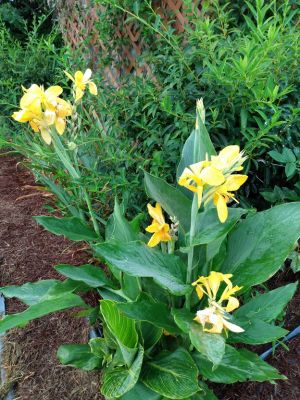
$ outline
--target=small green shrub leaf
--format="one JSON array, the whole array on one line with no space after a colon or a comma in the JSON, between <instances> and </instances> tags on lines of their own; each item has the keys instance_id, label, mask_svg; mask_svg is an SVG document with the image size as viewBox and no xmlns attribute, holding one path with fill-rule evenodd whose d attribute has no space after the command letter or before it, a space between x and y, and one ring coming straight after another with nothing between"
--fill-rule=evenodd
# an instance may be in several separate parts
<instances>
[{"instance_id":1,"label":"small green shrub leaf","mask_svg":"<svg viewBox=\"0 0 300 400\"><path fill-rule=\"evenodd\" d=\"M62 235L73 241L92 241L99 240L99 238L93 230L88 227L81 219L74 217L70 217L60 218L48 216L35 216L34 219L47 230L56 235Z\"/></svg>"},{"instance_id":2,"label":"small green shrub leaf","mask_svg":"<svg viewBox=\"0 0 300 400\"><path fill-rule=\"evenodd\" d=\"M266 211L259 212L240 222L236 228L229 235L227 250L227 255L221 268L223 273L232 273L235 284L247 287L261 283L270 278L282 265L285 260L293 249L300 234L300 202L295 202L276 206Z\"/></svg>"},{"instance_id":3,"label":"small green shrub leaf","mask_svg":"<svg viewBox=\"0 0 300 400\"><path fill-rule=\"evenodd\" d=\"M183 399L191 396L199 391L198 380L198 370L190 354L184 348L179 348L172 353L165 351L161 353L150 361L146 362L143 367L141 379L142 381L147 387L163 396L173 399Z\"/></svg>"},{"instance_id":4,"label":"small green shrub leaf","mask_svg":"<svg viewBox=\"0 0 300 400\"><path fill-rule=\"evenodd\" d=\"M96 255L101 257L116 268L132 276L153 278L161 286L170 292L176 295L181 295L190 291L191 287L185 284L183 274L185 266L178 256L168 254L164 254L155 249L147 247L144 243L138 242L132 242L130 243L106 243L95 245L92 247Z\"/></svg>"},{"instance_id":5,"label":"small green shrub leaf","mask_svg":"<svg viewBox=\"0 0 300 400\"><path fill-rule=\"evenodd\" d=\"M265 362L256 354L246 349L240 349L238 350L228 345L226 345L225 353L219 366L215 369L213 369L213 365L209 360L199 353L194 353L193 357L199 369L199 372L207 379L213 382L229 384L237 382L244 382L248 380L263 382L264 381L271 381L277 379L286 379L285 376L281 375L276 369Z\"/></svg>"},{"instance_id":6,"label":"small green shrub leaf","mask_svg":"<svg viewBox=\"0 0 300 400\"><path fill-rule=\"evenodd\" d=\"M89 344L66 344L60 346L57 352L57 356L59 360L62 364L71 366L77 368L84 369L82 370L89 371L101 367L102 358L96 356L92 353Z\"/></svg>"},{"instance_id":7,"label":"small green shrub leaf","mask_svg":"<svg viewBox=\"0 0 300 400\"><path fill-rule=\"evenodd\" d=\"M143 361L144 349L140 346L136 357L133 362L129 368L122 366L104 370L102 382L101 392L107 399L111 399L118 398L124 395L132 389L136 384L139 378L140 373ZM125 397L125 399L128 398L131 400L131 397Z\"/></svg>"}]
</instances>

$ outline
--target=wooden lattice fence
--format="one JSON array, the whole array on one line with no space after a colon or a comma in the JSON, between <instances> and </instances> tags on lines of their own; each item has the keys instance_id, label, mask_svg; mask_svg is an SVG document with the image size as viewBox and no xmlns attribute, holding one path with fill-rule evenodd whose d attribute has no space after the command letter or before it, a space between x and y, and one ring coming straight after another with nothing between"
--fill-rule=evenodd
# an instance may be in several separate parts
<instances>
[{"instance_id":1,"label":"wooden lattice fence","mask_svg":"<svg viewBox=\"0 0 300 400\"><path fill-rule=\"evenodd\" d=\"M92 0L59 0L56 2L58 15L65 41L70 44L73 50L78 50L84 45L88 50L90 62L95 70L101 62L101 55L107 53L107 46L99 37L99 13L105 12L104 7L98 4L96 6ZM146 62L138 63L137 60L142 55L144 44L140 27L136 22L123 23L128 15L123 15L116 25L114 34L116 38L125 39L126 44L115 50L114 57L118 62L114 65L105 68L105 73L106 77L113 85L118 86L118 82L119 78L122 73L133 73L138 75L146 73L151 75L151 68ZM162 21L172 21L174 30L179 33L183 32L188 21L188 11L182 0L159 0L153 2L153 8L160 16ZM201 5L202 1L194 0L192 2L195 12L200 13Z\"/></svg>"}]
</instances>

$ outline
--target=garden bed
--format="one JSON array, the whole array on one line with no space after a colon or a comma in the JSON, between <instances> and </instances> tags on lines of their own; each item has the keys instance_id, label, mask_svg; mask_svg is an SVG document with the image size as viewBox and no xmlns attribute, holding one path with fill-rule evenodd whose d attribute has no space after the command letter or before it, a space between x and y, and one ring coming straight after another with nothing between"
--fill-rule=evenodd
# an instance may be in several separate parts
<instances>
[{"instance_id":1,"label":"garden bed","mask_svg":"<svg viewBox=\"0 0 300 400\"><path fill-rule=\"evenodd\" d=\"M60 278L52 267L56 264L63 263L78 265L88 261L89 255L84 252L82 244L77 245L45 231L32 220L33 215L45 214L43 207L48 200L44 197L45 193L34 189L35 184L31 174L23 168L16 157L2 156L0 166L0 208L1 222L0 231L1 245L0 260L1 264L0 275L1 286L26 283L41 279ZM56 357L56 350L60 344L68 342L87 342L88 328L84 320L72 317L71 313L64 312L51 315L30 323L26 328L13 330L6 335L5 367L10 381L15 383L15 398L22 400L31 399L38 400L53 399L88 400L101 398L98 387L99 375L91 372L87 373L60 365ZM289 352L282 347L268 361L288 377L288 381L278 381L276 385L252 382L232 385L219 385L212 388L221 400L241 399L245 400L282 399L294 400L300 398L299 380L300 376L300 337L289 342ZM285 319L285 327L291 331L300 323L299 305L300 295L299 290L289 305ZM297 277L288 269L278 273L268 284L271 289L295 281ZM7 301L7 312L17 312L23 309L22 304L16 301ZM259 346L254 349L261 354L269 346Z\"/></svg>"}]
</instances>

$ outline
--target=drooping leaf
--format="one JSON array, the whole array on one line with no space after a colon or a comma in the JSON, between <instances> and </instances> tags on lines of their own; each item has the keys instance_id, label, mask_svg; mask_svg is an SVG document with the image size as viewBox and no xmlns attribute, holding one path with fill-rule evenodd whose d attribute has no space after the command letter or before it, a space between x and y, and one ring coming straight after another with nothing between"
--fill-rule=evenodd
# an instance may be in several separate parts
<instances>
[{"instance_id":1,"label":"drooping leaf","mask_svg":"<svg viewBox=\"0 0 300 400\"><path fill-rule=\"evenodd\" d=\"M121 208L116 197L114 207L114 211L107 223L105 235L106 241L120 240L127 243L128 242L133 241L138 239L138 236L133 228L123 215Z\"/></svg>"},{"instance_id":2,"label":"drooping leaf","mask_svg":"<svg viewBox=\"0 0 300 400\"><path fill-rule=\"evenodd\" d=\"M247 287L261 283L270 278L282 265L284 261L294 247L295 243L300 235L300 203L295 202L276 206L266 211L259 212L240 222L236 228L229 234L227 255L221 268L223 273L232 273L234 282L239 285Z\"/></svg>"},{"instance_id":3,"label":"drooping leaf","mask_svg":"<svg viewBox=\"0 0 300 400\"><path fill-rule=\"evenodd\" d=\"M107 277L104 271L100 267L94 266L89 264L76 267L71 265L61 264L54 267L61 274L75 281L80 281L93 288L101 287L106 286L110 287L114 287L114 284Z\"/></svg>"},{"instance_id":4,"label":"drooping leaf","mask_svg":"<svg viewBox=\"0 0 300 400\"><path fill-rule=\"evenodd\" d=\"M190 225L190 220L191 200L184 195L180 190L168 184L163 180L159 178L153 176L145 172L145 176L144 179L146 191L149 197L161 204L162 207L170 217L175 217L179 220L180 228L182 228L184 232L188 232Z\"/></svg>"},{"instance_id":5,"label":"drooping leaf","mask_svg":"<svg viewBox=\"0 0 300 400\"><path fill-rule=\"evenodd\" d=\"M90 351L96 356L100 358L104 358L105 356L109 354L109 350L107 342L104 338L100 337L96 337L91 339L90 338L89 343Z\"/></svg>"},{"instance_id":6,"label":"drooping leaf","mask_svg":"<svg viewBox=\"0 0 300 400\"><path fill-rule=\"evenodd\" d=\"M82 370L89 371L101 367L102 358L95 355L91 352L91 347L87 344L66 344L60 346L57 352L57 356L59 360L62 364L71 366L77 368L84 369Z\"/></svg>"},{"instance_id":7,"label":"drooping leaf","mask_svg":"<svg viewBox=\"0 0 300 400\"><path fill-rule=\"evenodd\" d=\"M143 361L144 349L139 345L139 349L135 359L129 368L124 366L116 367L112 369L108 368L104 370L101 389L101 393L105 396L105 398L111 399L118 398L124 395L132 389L136 384L139 378L140 373Z\"/></svg>"},{"instance_id":8,"label":"drooping leaf","mask_svg":"<svg viewBox=\"0 0 300 400\"><path fill-rule=\"evenodd\" d=\"M190 354L184 348L178 348L172 353L165 351L144 364L141 377L142 382L149 388L163 396L175 399L183 399L191 396L199 391L198 380L198 370Z\"/></svg>"},{"instance_id":9,"label":"drooping leaf","mask_svg":"<svg viewBox=\"0 0 300 400\"><path fill-rule=\"evenodd\" d=\"M100 256L115 267L131 276L153 278L161 286L173 294L180 295L184 294L191 290L190 286L185 284L183 273L185 266L179 257L174 255L161 253L155 249L151 249L141 242L132 242L127 244L119 243L105 243L93 246L93 249L96 255Z\"/></svg>"},{"instance_id":10,"label":"drooping leaf","mask_svg":"<svg viewBox=\"0 0 300 400\"><path fill-rule=\"evenodd\" d=\"M37 282L33 283L27 283L23 285L17 286L9 286L0 288L0 293L2 293L5 297L10 298L16 297L27 305L32 305L38 302L48 291L52 287L59 281L52 279L47 280L41 280Z\"/></svg>"},{"instance_id":11,"label":"drooping leaf","mask_svg":"<svg viewBox=\"0 0 300 400\"><path fill-rule=\"evenodd\" d=\"M72 293L67 293L58 297L42 300L37 303L32 305L24 311L19 313L14 314L5 316L0 322L0 333L4 333L6 330L11 329L18 326L23 325L34 319L38 318L56 311L59 311L73 307L82 306L86 307L86 305L82 299L78 296Z\"/></svg>"},{"instance_id":12,"label":"drooping leaf","mask_svg":"<svg viewBox=\"0 0 300 400\"><path fill-rule=\"evenodd\" d=\"M108 328L115 338L119 345L126 364L130 366L136 353L138 345L138 335L136 329L134 320L129 318L122 313L117 307L117 303L109 300L102 300L100 303L100 309L103 317Z\"/></svg>"},{"instance_id":13,"label":"drooping leaf","mask_svg":"<svg viewBox=\"0 0 300 400\"><path fill-rule=\"evenodd\" d=\"M129 302L116 305L122 312L126 315L131 318L136 320L149 322L158 327L166 330L171 333L180 333L180 329L176 325L168 307L163 303L155 302L147 293L142 293L139 297L135 302Z\"/></svg>"},{"instance_id":14,"label":"drooping leaf","mask_svg":"<svg viewBox=\"0 0 300 400\"><path fill-rule=\"evenodd\" d=\"M239 381L244 382L248 380L263 382L264 381L271 381L277 379L287 379L276 370L276 369L265 362L256 354L246 349L240 349L238 350L226 344L226 350L220 365L215 369L213 369L213 365L209 360L199 353L194 352L193 357L197 365L201 375L213 382L231 384Z\"/></svg>"},{"instance_id":15,"label":"drooping leaf","mask_svg":"<svg viewBox=\"0 0 300 400\"><path fill-rule=\"evenodd\" d=\"M297 288L297 283L291 283L268 292L263 294L258 294L251 300L236 310L234 314L235 318L242 318L251 320L254 319L259 319L266 322L270 322L276 319L281 312L288 303L292 298Z\"/></svg>"},{"instance_id":16,"label":"drooping leaf","mask_svg":"<svg viewBox=\"0 0 300 400\"><path fill-rule=\"evenodd\" d=\"M86 224L80 219L75 217L68 217L60 218L48 216L35 216L34 219L47 230L56 235L62 235L73 241L92 241L99 240L99 238L93 230Z\"/></svg>"}]
</instances>

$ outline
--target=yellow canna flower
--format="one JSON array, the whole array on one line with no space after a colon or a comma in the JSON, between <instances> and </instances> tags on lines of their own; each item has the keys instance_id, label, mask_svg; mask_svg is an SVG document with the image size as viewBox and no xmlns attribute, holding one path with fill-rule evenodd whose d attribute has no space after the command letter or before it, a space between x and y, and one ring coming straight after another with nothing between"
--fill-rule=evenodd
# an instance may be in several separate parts
<instances>
[{"instance_id":1,"label":"yellow canna flower","mask_svg":"<svg viewBox=\"0 0 300 400\"><path fill-rule=\"evenodd\" d=\"M169 224L166 223L163 215L161 205L158 203L154 207L149 204L147 205L148 211L150 215L153 219L152 224L148 226L145 230L148 232L153 234L148 243L148 247L153 247L162 242L166 242L172 239L169 233L170 229Z\"/></svg>"},{"instance_id":2,"label":"yellow canna flower","mask_svg":"<svg viewBox=\"0 0 300 400\"><path fill-rule=\"evenodd\" d=\"M63 89L59 86L52 86L45 90L42 86L34 84L28 89L24 89L25 93L20 101L20 109L30 109L36 112L40 109L44 110L48 109L49 110L54 111L57 105L57 100L63 91Z\"/></svg>"},{"instance_id":3,"label":"yellow canna flower","mask_svg":"<svg viewBox=\"0 0 300 400\"><path fill-rule=\"evenodd\" d=\"M80 71L76 71L74 77L66 71L65 72L69 79L71 79L74 85L75 95L75 100L76 102L80 100L83 96L87 85L91 94L96 95L97 95L98 91L97 92L97 87L94 82L90 79L92 74L92 73L91 69L87 69L84 73Z\"/></svg>"},{"instance_id":4,"label":"yellow canna flower","mask_svg":"<svg viewBox=\"0 0 300 400\"><path fill-rule=\"evenodd\" d=\"M210 161L202 161L191 165L185 168L182 174L179 179L178 184L185 187L190 190L197 194L198 200L198 209L201 204L204 185L215 186L219 186L226 180L222 172L213 166L212 166Z\"/></svg>"},{"instance_id":5,"label":"yellow canna flower","mask_svg":"<svg viewBox=\"0 0 300 400\"><path fill-rule=\"evenodd\" d=\"M202 324L204 331L212 333L221 333L223 329L228 329L234 332L243 332L243 329L227 321L229 317L228 313L239 307L239 303L238 299L232 296L234 294L242 288L238 286L233 286L231 280L232 274L225 274L218 272L212 271L208 277L201 276L191 285L196 286L196 291L200 300L201 300L205 294L208 298L208 307L203 310L198 311L195 319L197 322ZM218 301L217 296L218 292L222 283L227 284ZM222 304L226 301L226 305Z\"/></svg>"},{"instance_id":6,"label":"yellow canna flower","mask_svg":"<svg viewBox=\"0 0 300 400\"><path fill-rule=\"evenodd\" d=\"M229 172L231 173L235 171L239 171L243 169L242 164L246 159L246 157L243 157L244 152L240 152L239 146L235 145L230 145L221 150L217 156L211 156L211 164L216 168L223 171L225 174Z\"/></svg>"}]
</instances>

